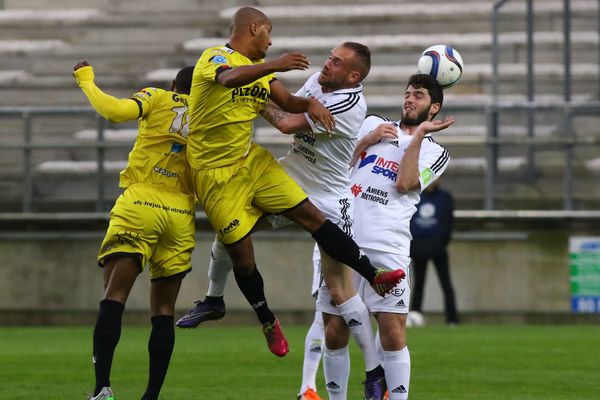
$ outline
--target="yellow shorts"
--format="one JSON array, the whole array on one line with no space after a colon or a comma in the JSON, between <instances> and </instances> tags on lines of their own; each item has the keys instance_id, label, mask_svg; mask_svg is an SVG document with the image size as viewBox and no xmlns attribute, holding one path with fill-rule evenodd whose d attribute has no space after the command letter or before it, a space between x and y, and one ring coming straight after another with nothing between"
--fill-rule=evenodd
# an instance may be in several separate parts
<instances>
[{"instance_id":1,"label":"yellow shorts","mask_svg":"<svg viewBox=\"0 0 600 400\"><path fill-rule=\"evenodd\" d=\"M181 273L188 273L191 269L191 254L195 245L195 214L193 196L186 195L179 192L166 190L162 187L146 184L135 184L128 187L125 191L117 200L111 211L109 226L98 255L98 263L104 266L104 261L111 256L122 254L134 254L139 256L142 268L148 263L151 280L169 277Z\"/></svg>"},{"instance_id":2,"label":"yellow shorts","mask_svg":"<svg viewBox=\"0 0 600 400\"><path fill-rule=\"evenodd\" d=\"M248 155L235 163L227 166L209 169L193 170L194 184L197 198L203 206L209 221L217 233L218 239L225 244L232 244L244 238L251 230L259 218L264 214L278 214L294 207L305 200L307 196L302 189L284 170L267 150L260 146L253 144Z\"/></svg>"}]
</instances>

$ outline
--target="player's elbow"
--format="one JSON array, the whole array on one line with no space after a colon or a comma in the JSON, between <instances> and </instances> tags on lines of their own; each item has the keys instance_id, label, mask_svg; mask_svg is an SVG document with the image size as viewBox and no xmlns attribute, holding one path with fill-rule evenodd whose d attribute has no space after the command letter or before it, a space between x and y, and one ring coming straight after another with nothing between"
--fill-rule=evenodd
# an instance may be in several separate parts
<instances>
[{"instance_id":1,"label":"player's elbow","mask_svg":"<svg viewBox=\"0 0 600 400\"><path fill-rule=\"evenodd\" d=\"M288 135L291 134L295 134L299 130L297 126L295 126L292 124L285 121L281 121L279 124L278 129L283 133Z\"/></svg>"},{"instance_id":2,"label":"player's elbow","mask_svg":"<svg viewBox=\"0 0 600 400\"><path fill-rule=\"evenodd\" d=\"M112 123L118 123L125 122L131 120L131 118L130 117L119 110L109 110L103 114L103 117Z\"/></svg>"},{"instance_id":3,"label":"player's elbow","mask_svg":"<svg viewBox=\"0 0 600 400\"><path fill-rule=\"evenodd\" d=\"M219 85L220 84L226 88L231 89L237 87L238 85L235 80L231 79L223 78L222 80L220 77L219 81Z\"/></svg>"},{"instance_id":4,"label":"player's elbow","mask_svg":"<svg viewBox=\"0 0 600 400\"><path fill-rule=\"evenodd\" d=\"M409 180L405 179L401 179L399 178L396 183L396 189L399 193L404 194L408 192L417 188L418 184L417 185Z\"/></svg>"},{"instance_id":5,"label":"player's elbow","mask_svg":"<svg viewBox=\"0 0 600 400\"><path fill-rule=\"evenodd\" d=\"M217 80L217 81L220 85L225 87L229 89L235 88L241 86L241 83L234 73L231 73L232 70L225 70L218 75Z\"/></svg>"}]
</instances>

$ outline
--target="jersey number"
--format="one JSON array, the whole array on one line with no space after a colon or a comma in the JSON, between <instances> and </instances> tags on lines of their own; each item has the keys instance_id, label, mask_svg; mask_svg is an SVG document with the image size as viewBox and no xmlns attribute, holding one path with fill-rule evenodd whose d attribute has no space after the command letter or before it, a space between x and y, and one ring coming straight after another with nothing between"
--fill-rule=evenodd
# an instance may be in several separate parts
<instances>
[{"instance_id":1,"label":"jersey number","mask_svg":"<svg viewBox=\"0 0 600 400\"><path fill-rule=\"evenodd\" d=\"M180 107L175 107L171 110L176 114L171 124L169 131L172 133L178 133L185 137L189 134L188 115L188 111L186 106L182 106Z\"/></svg>"}]
</instances>

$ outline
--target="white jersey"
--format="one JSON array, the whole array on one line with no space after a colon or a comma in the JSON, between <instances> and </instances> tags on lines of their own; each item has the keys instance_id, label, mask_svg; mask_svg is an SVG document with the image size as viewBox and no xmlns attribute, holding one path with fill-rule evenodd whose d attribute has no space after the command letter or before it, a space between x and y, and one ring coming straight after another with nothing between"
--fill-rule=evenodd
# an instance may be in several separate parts
<instances>
[{"instance_id":1,"label":"white jersey","mask_svg":"<svg viewBox=\"0 0 600 400\"><path fill-rule=\"evenodd\" d=\"M441 146L429 135L424 138L421 147L418 162L420 189L403 194L397 191L395 186L400 162L413 136L411 136L399 128L399 122L393 122L378 116L369 116L362 125L360 133L361 138L383 123L394 123L398 128L398 138L394 139L389 138L367 148L353 169L351 177L351 189L355 198L354 202L355 210L354 233L356 242L362 247L406 256L410 255L410 242L412 238L410 231L410 221L420 197L420 192L438 178L445 171L450 158L447 150Z\"/></svg>"},{"instance_id":2,"label":"white jersey","mask_svg":"<svg viewBox=\"0 0 600 400\"><path fill-rule=\"evenodd\" d=\"M307 98L313 96L329 109L335 119L335 128L330 138L322 126L316 125L306 116L312 130L295 134L291 150L278 161L288 173L304 190L310 199L333 197L337 198L348 197L350 179L349 163L358 139L360 127L365 118L367 108L362 91L362 86L348 89L343 89L324 94L318 80L319 73L314 73L305 83L296 95Z\"/></svg>"}]
</instances>

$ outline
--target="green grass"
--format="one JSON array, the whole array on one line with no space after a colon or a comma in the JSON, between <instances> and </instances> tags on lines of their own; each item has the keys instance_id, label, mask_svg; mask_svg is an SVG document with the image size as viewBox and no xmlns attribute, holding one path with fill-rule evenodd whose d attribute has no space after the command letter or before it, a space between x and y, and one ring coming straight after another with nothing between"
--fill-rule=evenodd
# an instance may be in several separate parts
<instances>
[{"instance_id":1,"label":"green grass","mask_svg":"<svg viewBox=\"0 0 600 400\"><path fill-rule=\"evenodd\" d=\"M455 329L437 326L409 330L409 345L412 361L411 400L442 399L528 400L575 399L600 399L600 327L587 326L461 326ZM269 354L258 327L213 325L190 331L178 330L174 355L162 393L161 399L228 399L269 400L294 399L300 383L304 333L307 327L285 326L291 349L289 356L279 359ZM91 327L37 328L9 328L0 328L0 399L84 399L93 385L93 371L91 363ZM145 387L147 376L147 357L146 346L148 329L143 327L125 327L116 354L112 374L112 385L119 400L139 399ZM361 399L362 358L353 344L351 350L353 370L350 378L349 399ZM320 371L318 384L324 396L322 376Z\"/></svg>"}]
</instances>

